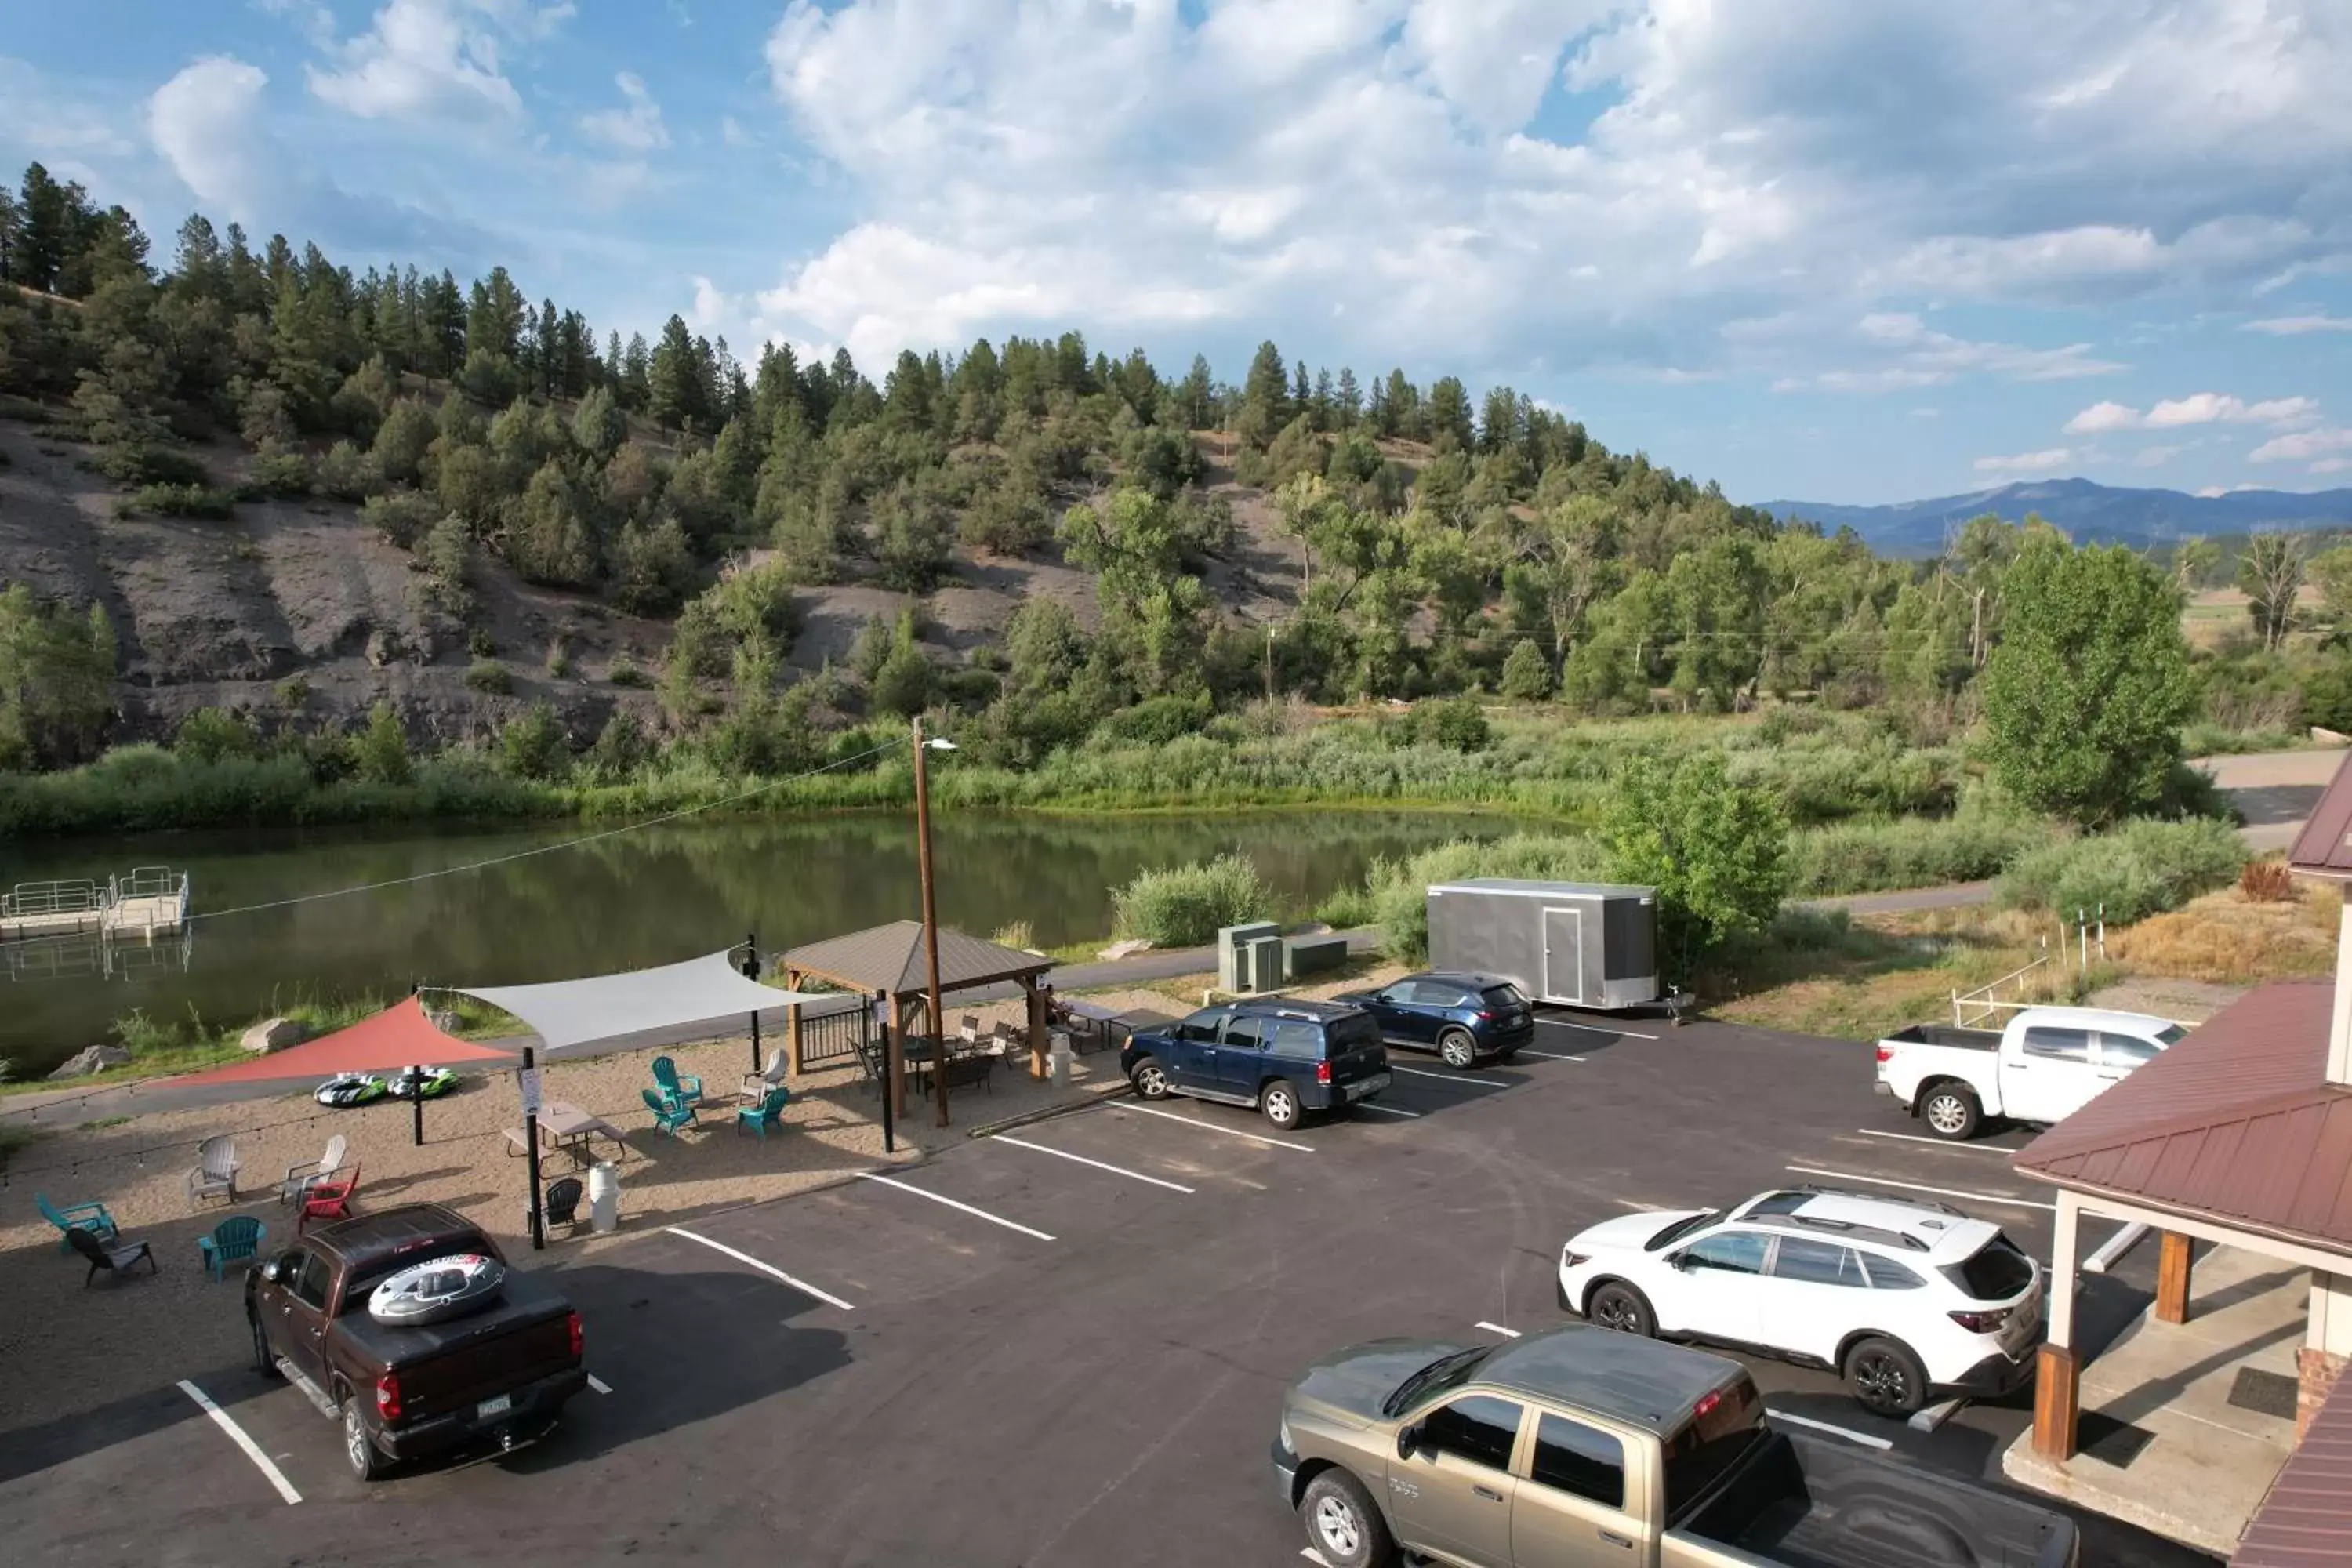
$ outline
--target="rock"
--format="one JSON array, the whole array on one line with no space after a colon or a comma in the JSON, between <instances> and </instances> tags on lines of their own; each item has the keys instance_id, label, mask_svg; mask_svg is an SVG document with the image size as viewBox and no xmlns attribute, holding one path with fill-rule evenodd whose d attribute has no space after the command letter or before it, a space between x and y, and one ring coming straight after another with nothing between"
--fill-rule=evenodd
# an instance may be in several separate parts
<instances>
[{"instance_id":1,"label":"rock","mask_svg":"<svg viewBox=\"0 0 2352 1568\"><path fill-rule=\"evenodd\" d=\"M1150 941L1142 939L1129 939L1117 942L1099 952L1098 958L1104 961L1118 961L1151 949L1153 945Z\"/></svg>"},{"instance_id":2,"label":"rock","mask_svg":"<svg viewBox=\"0 0 2352 1568\"><path fill-rule=\"evenodd\" d=\"M381 669L401 658L405 651L398 633L392 629L379 626L373 630L366 639L364 656L371 667Z\"/></svg>"},{"instance_id":3,"label":"rock","mask_svg":"<svg viewBox=\"0 0 2352 1568\"><path fill-rule=\"evenodd\" d=\"M303 1026L292 1020L281 1017L274 1017L257 1024L247 1030L241 1037L240 1044L245 1050L257 1055L268 1055L301 1043L306 1032Z\"/></svg>"},{"instance_id":4,"label":"rock","mask_svg":"<svg viewBox=\"0 0 2352 1568\"><path fill-rule=\"evenodd\" d=\"M110 1068L127 1065L131 1061L131 1053L122 1047L100 1044L90 1046L68 1059L47 1076L51 1079L61 1079L92 1075Z\"/></svg>"}]
</instances>

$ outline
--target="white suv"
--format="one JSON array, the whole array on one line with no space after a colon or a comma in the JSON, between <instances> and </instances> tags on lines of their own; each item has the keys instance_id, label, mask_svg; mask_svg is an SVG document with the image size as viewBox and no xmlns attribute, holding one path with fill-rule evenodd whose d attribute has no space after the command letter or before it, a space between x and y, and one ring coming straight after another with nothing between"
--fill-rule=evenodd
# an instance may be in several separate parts
<instances>
[{"instance_id":1,"label":"white suv","mask_svg":"<svg viewBox=\"0 0 2352 1568\"><path fill-rule=\"evenodd\" d=\"M1838 1371L1866 1409L1897 1417L1919 1409L1934 1391L1990 1395L2003 1394L2030 1378L2042 1322L2042 1269L1992 1225L1944 1206L1807 1188L1767 1192L1727 1211L1646 1212L1614 1218L1583 1230L1566 1243L1558 1275L1560 1305L1603 1326L1644 1335L1662 1334L1748 1348Z\"/></svg>"}]
</instances>

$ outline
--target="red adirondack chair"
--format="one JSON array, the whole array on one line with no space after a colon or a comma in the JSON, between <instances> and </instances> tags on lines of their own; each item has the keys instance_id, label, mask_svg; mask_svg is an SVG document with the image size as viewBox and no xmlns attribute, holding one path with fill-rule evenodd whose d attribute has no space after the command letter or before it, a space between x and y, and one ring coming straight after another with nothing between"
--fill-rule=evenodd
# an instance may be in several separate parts
<instances>
[{"instance_id":1,"label":"red adirondack chair","mask_svg":"<svg viewBox=\"0 0 2352 1568\"><path fill-rule=\"evenodd\" d=\"M301 1212L297 1223L298 1236L311 1220L341 1220L351 1216L350 1201L360 1181L361 1166L355 1162L336 1179L312 1183L303 1195Z\"/></svg>"}]
</instances>

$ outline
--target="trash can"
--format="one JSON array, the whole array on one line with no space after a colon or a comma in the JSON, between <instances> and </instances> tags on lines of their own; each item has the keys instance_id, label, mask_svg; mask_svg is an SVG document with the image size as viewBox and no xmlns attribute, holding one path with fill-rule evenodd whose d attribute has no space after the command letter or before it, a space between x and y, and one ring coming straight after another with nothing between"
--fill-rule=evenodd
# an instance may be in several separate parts
<instances>
[{"instance_id":1,"label":"trash can","mask_svg":"<svg viewBox=\"0 0 2352 1568\"><path fill-rule=\"evenodd\" d=\"M616 1229L618 1198L620 1186L616 1167L611 1161L598 1161L592 1164L589 1173L588 1193L591 1210L592 1232L599 1234L609 1233Z\"/></svg>"},{"instance_id":2,"label":"trash can","mask_svg":"<svg viewBox=\"0 0 2352 1568\"><path fill-rule=\"evenodd\" d=\"M1073 1057L1070 1037L1066 1031L1055 1030L1049 1035L1048 1068L1050 1082L1055 1089L1066 1089L1070 1082Z\"/></svg>"}]
</instances>

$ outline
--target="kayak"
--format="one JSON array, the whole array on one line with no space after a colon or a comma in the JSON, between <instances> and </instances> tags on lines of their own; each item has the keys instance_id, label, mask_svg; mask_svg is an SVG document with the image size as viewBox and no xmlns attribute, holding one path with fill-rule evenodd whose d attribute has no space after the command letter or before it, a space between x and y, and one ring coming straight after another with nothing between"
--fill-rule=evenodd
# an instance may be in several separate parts
<instances>
[{"instance_id":1,"label":"kayak","mask_svg":"<svg viewBox=\"0 0 2352 1568\"><path fill-rule=\"evenodd\" d=\"M314 1093L314 1100L321 1105L332 1108L349 1108L365 1104L384 1097L388 1089L383 1078L366 1074L349 1073L337 1076L321 1084Z\"/></svg>"},{"instance_id":2,"label":"kayak","mask_svg":"<svg viewBox=\"0 0 2352 1568\"><path fill-rule=\"evenodd\" d=\"M479 1254L460 1254L433 1259L395 1271L376 1286L369 1297L368 1310L378 1321L406 1326L425 1324L461 1316L488 1303L502 1286L506 1268L499 1259Z\"/></svg>"}]
</instances>

